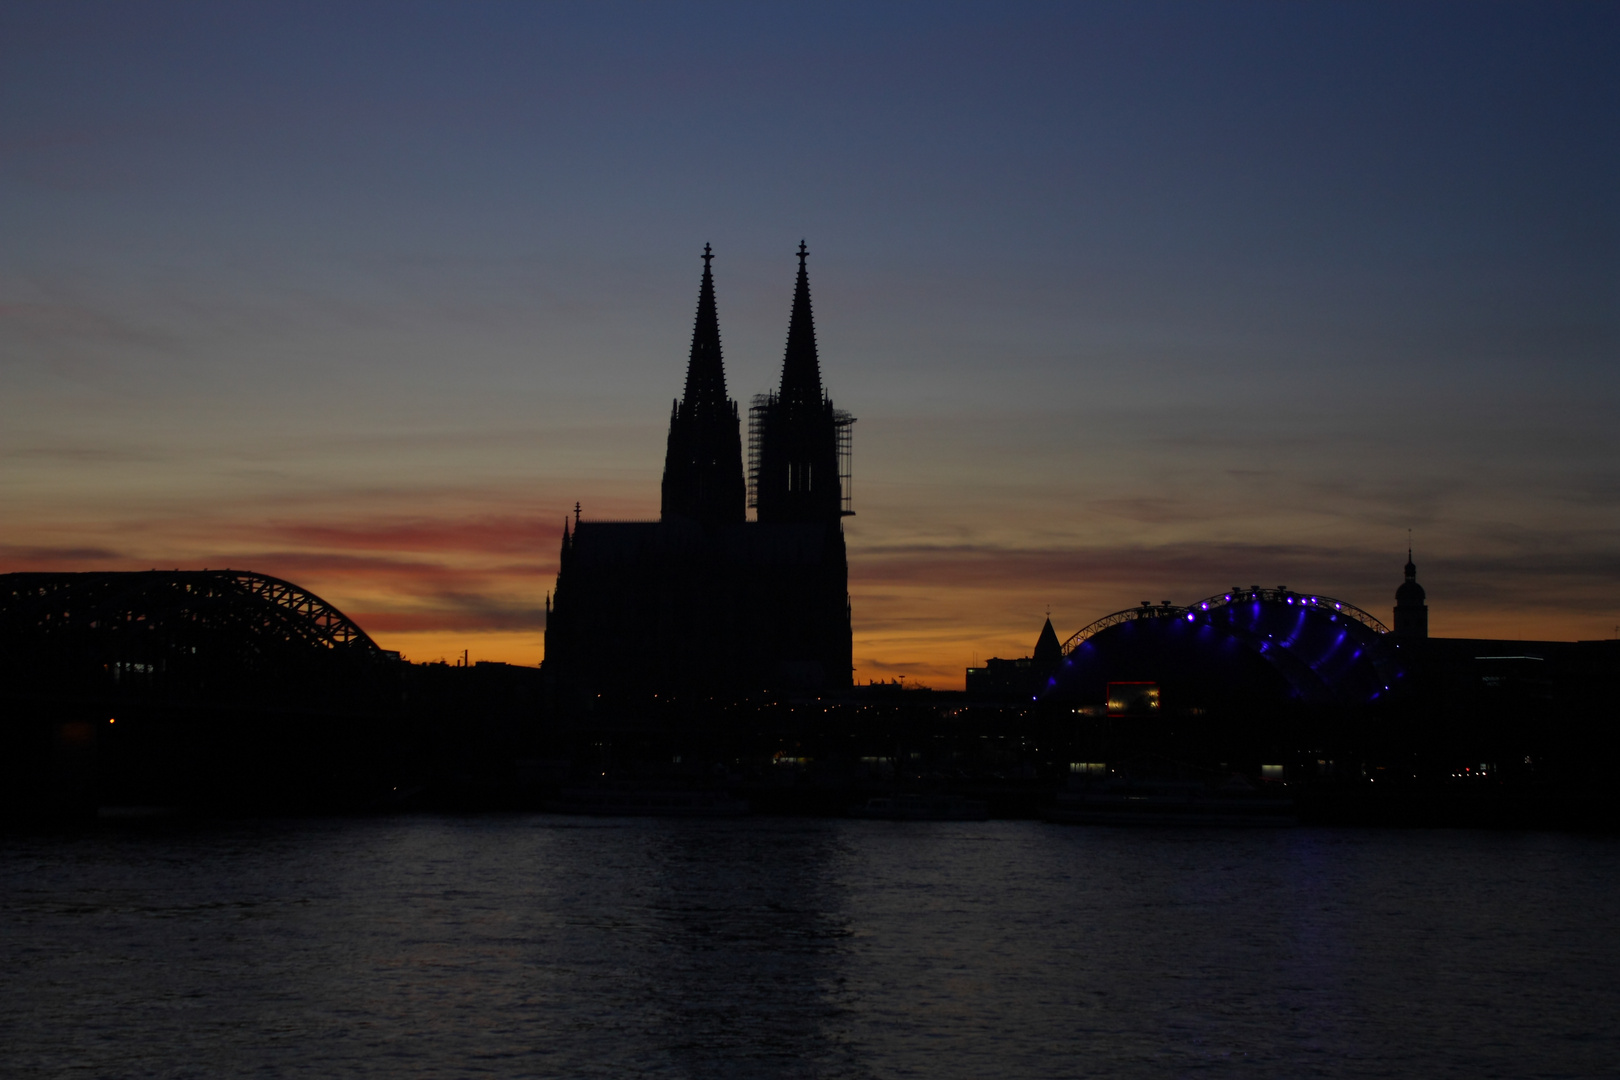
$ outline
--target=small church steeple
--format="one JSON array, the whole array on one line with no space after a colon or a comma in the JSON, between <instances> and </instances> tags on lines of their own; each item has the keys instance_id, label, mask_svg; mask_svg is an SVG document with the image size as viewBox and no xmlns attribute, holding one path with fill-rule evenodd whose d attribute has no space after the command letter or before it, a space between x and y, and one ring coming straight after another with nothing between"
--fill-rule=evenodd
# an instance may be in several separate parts
<instances>
[{"instance_id":1,"label":"small church steeple","mask_svg":"<svg viewBox=\"0 0 1620 1080\"><path fill-rule=\"evenodd\" d=\"M1407 561L1404 568L1404 580L1396 592L1396 602L1393 614L1393 633L1406 637L1424 638L1428 636L1427 608L1425 591L1416 579L1416 569L1410 546Z\"/></svg>"},{"instance_id":2,"label":"small church steeple","mask_svg":"<svg viewBox=\"0 0 1620 1080\"><path fill-rule=\"evenodd\" d=\"M1039 663L1054 665L1062 659L1061 645L1048 615L1040 633L1032 654L1032 658Z\"/></svg>"},{"instance_id":3,"label":"small church steeple","mask_svg":"<svg viewBox=\"0 0 1620 1080\"><path fill-rule=\"evenodd\" d=\"M708 527L741 522L745 516L745 496L738 408L727 396L712 273L712 248L706 243L703 255L704 267L683 396L672 408L662 489L661 516L691 518Z\"/></svg>"}]
</instances>

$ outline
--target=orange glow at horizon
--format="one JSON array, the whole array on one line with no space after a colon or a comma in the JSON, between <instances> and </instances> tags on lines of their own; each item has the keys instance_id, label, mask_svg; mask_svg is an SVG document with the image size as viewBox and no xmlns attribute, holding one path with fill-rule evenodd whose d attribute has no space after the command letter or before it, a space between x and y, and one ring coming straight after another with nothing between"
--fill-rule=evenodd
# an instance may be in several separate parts
<instances>
[{"instance_id":1,"label":"orange glow at horizon","mask_svg":"<svg viewBox=\"0 0 1620 1080\"><path fill-rule=\"evenodd\" d=\"M341 512L326 504L286 508L274 518L136 519L30 530L29 542L0 547L0 570L52 570L235 567L289 579L339 607L380 645L416 662L496 661L532 667L543 660L546 595L554 588L561 528L572 502L552 493L546 511L511 513L520 498L507 490L416 501L416 513L400 513L391 498ZM907 684L960 690L967 665L1030 655L1048 606L1061 640L1101 616L1149 599L1184 603L1234 585L1281 583L1351 601L1387 621L1404 554L1374 558L1360 552L1167 541L1154 546L1061 544L1023 548L1004 519L996 535L968 543L921 539L887 521L880 506L848 524L856 684L903 678ZM1531 583L1481 596L1483 572L1460 560L1420 557L1419 576L1428 589L1433 635L1554 639L1610 637L1608 616L1594 605L1583 610L1567 601L1573 582L1554 594ZM631 490L595 500L602 519L648 517L646 493Z\"/></svg>"}]
</instances>

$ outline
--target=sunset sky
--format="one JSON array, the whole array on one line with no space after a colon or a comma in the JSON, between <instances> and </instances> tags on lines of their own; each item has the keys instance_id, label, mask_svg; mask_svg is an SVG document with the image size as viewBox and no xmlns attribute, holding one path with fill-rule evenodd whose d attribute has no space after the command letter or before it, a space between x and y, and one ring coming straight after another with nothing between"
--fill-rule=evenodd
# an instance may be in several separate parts
<instances>
[{"instance_id":1,"label":"sunset sky","mask_svg":"<svg viewBox=\"0 0 1620 1080\"><path fill-rule=\"evenodd\" d=\"M952 688L975 657L1027 655L1048 607L1060 636L1141 599L1187 602L1234 585L1285 585L1350 600L1387 619L1411 531L1434 634L1572 639L1616 636L1620 591L1620 4L1338 4L183 4L0 5L0 570L236 567L286 577L316 592L414 661L457 656L537 664L563 520L578 499L587 518L656 518L669 407L682 385L705 242L711 243L730 394L743 402L777 382L800 240L807 240L823 373L837 406L855 414L855 517L848 520L857 681L898 676Z\"/></svg>"}]
</instances>

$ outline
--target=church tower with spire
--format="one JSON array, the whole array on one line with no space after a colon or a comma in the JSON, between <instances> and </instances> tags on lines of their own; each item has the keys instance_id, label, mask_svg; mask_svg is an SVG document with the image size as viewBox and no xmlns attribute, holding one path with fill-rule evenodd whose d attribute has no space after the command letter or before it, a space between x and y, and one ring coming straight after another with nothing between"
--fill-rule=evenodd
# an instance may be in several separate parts
<instances>
[{"instance_id":1,"label":"church tower with spire","mask_svg":"<svg viewBox=\"0 0 1620 1080\"><path fill-rule=\"evenodd\" d=\"M1404 569L1405 579L1396 592L1396 602L1393 613L1393 633L1406 637L1428 638L1428 615L1425 590L1416 580L1416 569L1410 548Z\"/></svg>"},{"instance_id":2,"label":"church tower with spire","mask_svg":"<svg viewBox=\"0 0 1620 1080\"><path fill-rule=\"evenodd\" d=\"M711 265L713 251L706 243L703 256L704 266L683 397L673 404L662 485L661 517L688 517L711 529L742 523L746 512L739 415L736 403L727 397Z\"/></svg>"},{"instance_id":3,"label":"church tower with spire","mask_svg":"<svg viewBox=\"0 0 1620 1080\"><path fill-rule=\"evenodd\" d=\"M809 252L802 241L798 253L799 264L779 390L756 398L750 413L750 459L753 502L760 523L836 521L846 512L840 448L854 419L836 409L822 387L806 262Z\"/></svg>"}]
</instances>

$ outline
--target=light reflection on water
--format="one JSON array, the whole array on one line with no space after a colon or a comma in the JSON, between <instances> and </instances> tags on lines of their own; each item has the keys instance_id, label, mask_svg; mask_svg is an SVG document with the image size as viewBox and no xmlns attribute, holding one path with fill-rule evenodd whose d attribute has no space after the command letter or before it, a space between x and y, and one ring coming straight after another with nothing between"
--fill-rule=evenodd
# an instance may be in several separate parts
<instances>
[{"instance_id":1,"label":"light reflection on water","mask_svg":"<svg viewBox=\"0 0 1620 1080\"><path fill-rule=\"evenodd\" d=\"M0 839L0 1038L7 1076L377 1075L382 1076L1177 1076L1195 1073L1290 1076L1609 1075L1620 1055L1620 842L1608 838L1450 831L1121 831L1011 822L944 824L809 820L617 821L530 816L148 825Z\"/></svg>"}]
</instances>

